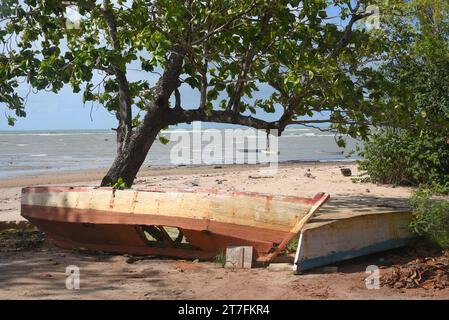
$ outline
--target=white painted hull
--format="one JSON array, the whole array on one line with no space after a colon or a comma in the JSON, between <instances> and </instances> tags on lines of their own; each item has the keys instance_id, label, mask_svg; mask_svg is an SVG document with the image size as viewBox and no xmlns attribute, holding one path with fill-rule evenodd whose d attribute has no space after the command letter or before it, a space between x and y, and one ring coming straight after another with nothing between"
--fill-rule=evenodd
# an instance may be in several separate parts
<instances>
[{"instance_id":1,"label":"white painted hull","mask_svg":"<svg viewBox=\"0 0 449 320\"><path fill-rule=\"evenodd\" d=\"M415 237L410 230L408 226L410 222L411 216L410 212L405 211L395 212L383 212L375 214L371 213L362 215L349 216L342 219L336 219L329 223L307 228L301 232L295 259L295 268L298 272L358 257L404 246L414 241ZM319 217L326 216L324 214Z\"/></svg>"}]
</instances>

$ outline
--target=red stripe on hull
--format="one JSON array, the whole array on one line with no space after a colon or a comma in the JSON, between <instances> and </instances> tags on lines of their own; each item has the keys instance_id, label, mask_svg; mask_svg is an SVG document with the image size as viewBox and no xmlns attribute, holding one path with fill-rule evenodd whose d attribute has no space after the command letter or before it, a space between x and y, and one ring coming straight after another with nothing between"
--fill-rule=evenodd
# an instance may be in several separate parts
<instances>
[{"instance_id":1,"label":"red stripe on hull","mask_svg":"<svg viewBox=\"0 0 449 320\"><path fill-rule=\"evenodd\" d=\"M213 221L209 220L167 216L143 214L133 214L116 212L110 213L105 211L42 206L28 205L22 205L21 210L22 216L29 220L39 220L55 222L82 223L112 225L128 225L132 226L141 225L159 225L171 227L176 227L187 230L200 231L208 231L213 233L251 241L258 241L276 243L280 243L289 232L278 231L269 229Z\"/></svg>"},{"instance_id":2,"label":"red stripe on hull","mask_svg":"<svg viewBox=\"0 0 449 320\"><path fill-rule=\"evenodd\" d=\"M45 233L52 242L59 246L70 249L85 249L89 250L128 254L169 256L183 258L190 258L209 259L225 251L228 246L252 246L254 250L255 259L267 255L273 247L273 243L261 241L253 241L246 239L242 239L215 234L211 232L205 232L182 229L188 243L189 248L184 247L150 246L144 241L134 225L112 225L64 222L29 218L32 223Z\"/></svg>"}]
</instances>

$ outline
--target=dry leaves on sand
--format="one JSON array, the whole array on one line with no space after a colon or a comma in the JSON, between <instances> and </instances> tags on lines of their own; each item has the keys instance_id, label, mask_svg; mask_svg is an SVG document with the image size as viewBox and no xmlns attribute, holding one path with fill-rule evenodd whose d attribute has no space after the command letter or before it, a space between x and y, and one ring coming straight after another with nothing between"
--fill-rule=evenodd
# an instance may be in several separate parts
<instances>
[{"instance_id":1,"label":"dry leaves on sand","mask_svg":"<svg viewBox=\"0 0 449 320\"><path fill-rule=\"evenodd\" d=\"M390 274L382 277L382 284L389 287L398 289L403 288L407 289L414 288L437 289L442 289L449 288L449 251L446 251L444 254L438 257L416 259L403 265L397 265L393 266L393 272Z\"/></svg>"},{"instance_id":2,"label":"dry leaves on sand","mask_svg":"<svg viewBox=\"0 0 449 320\"><path fill-rule=\"evenodd\" d=\"M12 229L10 230L4 230L0 231L0 252L15 252L33 250L38 248L42 246L44 242L44 234L36 229L28 230L16 230Z\"/></svg>"}]
</instances>

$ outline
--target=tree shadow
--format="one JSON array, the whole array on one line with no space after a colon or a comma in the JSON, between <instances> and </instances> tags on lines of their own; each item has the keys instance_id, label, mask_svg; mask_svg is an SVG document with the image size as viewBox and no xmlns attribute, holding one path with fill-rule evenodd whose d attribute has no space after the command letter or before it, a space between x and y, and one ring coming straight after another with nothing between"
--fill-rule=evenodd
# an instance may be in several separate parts
<instances>
[{"instance_id":1,"label":"tree shadow","mask_svg":"<svg viewBox=\"0 0 449 320\"><path fill-rule=\"evenodd\" d=\"M144 266L135 267L126 262L126 257L109 254L80 252L47 247L40 249L2 254L0 258L0 296L6 296L10 291L13 298L18 297L28 299L83 299L89 297L98 297L111 295L114 290L118 290L124 285L137 282L144 283L150 288L162 288L166 286L161 270L152 267L151 263ZM79 268L81 290L71 290L66 287L66 280L72 275L66 271L70 265Z\"/></svg>"}]
</instances>

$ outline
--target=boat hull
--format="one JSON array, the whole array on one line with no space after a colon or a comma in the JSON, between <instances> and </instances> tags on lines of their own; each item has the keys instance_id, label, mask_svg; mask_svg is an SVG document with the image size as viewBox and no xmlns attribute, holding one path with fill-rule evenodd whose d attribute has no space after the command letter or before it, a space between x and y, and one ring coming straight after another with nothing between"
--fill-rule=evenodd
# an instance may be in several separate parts
<instances>
[{"instance_id":1,"label":"boat hull","mask_svg":"<svg viewBox=\"0 0 449 320\"><path fill-rule=\"evenodd\" d=\"M329 197L322 193L311 199L291 197L274 197L267 195L247 193L232 194L212 192L193 192L189 190L177 190L175 197L171 192L156 190L124 191L119 192L106 188L43 188L24 188L22 192L22 202L21 211L23 216L47 234L48 238L58 245L67 248L122 253L208 259L225 251L228 246L248 245L253 247L256 259L263 260L277 250L280 245L297 234L293 229L297 221L303 220L311 210L315 211ZM296 214L286 218L284 213L280 220L275 217L285 212L292 214L291 210L299 210ZM166 228L175 228L179 239L167 232ZM188 211L194 214L184 214L183 207ZM125 210L130 204L134 205L130 210ZM196 205L199 211L194 211Z\"/></svg>"},{"instance_id":2,"label":"boat hull","mask_svg":"<svg viewBox=\"0 0 449 320\"><path fill-rule=\"evenodd\" d=\"M294 262L296 271L299 273L306 270L324 266L338 262L358 257L405 246L416 241L416 235L412 234L409 226L412 216L410 211L406 210L383 211L373 213L368 211L348 214L343 213L337 214L329 214L333 217L326 218L328 214L324 213L319 216L326 222L313 222L301 232L298 243L298 248Z\"/></svg>"}]
</instances>

